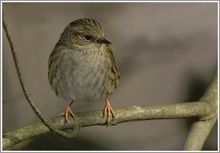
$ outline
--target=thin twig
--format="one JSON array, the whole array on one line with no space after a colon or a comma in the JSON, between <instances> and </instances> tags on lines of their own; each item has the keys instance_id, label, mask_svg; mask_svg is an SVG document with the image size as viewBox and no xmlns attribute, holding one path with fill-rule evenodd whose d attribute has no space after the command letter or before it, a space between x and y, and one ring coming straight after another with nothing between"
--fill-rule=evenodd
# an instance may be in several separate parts
<instances>
[{"instance_id":1,"label":"thin twig","mask_svg":"<svg viewBox=\"0 0 220 153\"><path fill-rule=\"evenodd\" d=\"M15 50L14 51L14 46L11 38L6 24L4 18L4 13L3 16L3 27L5 31L7 38L8 39L11 50L13 56L14 62L18 76L19 80L20 83L24 94L28 102L31 106L34 111L40 119L49 129L63 137L67 138L71 138L75 137L78 132L78 130L74 130L73 132L69 133L64 132L58 129L54 126L50 120L43 116L43 115L40 111L35 104L35 103L31 97L27 89L27 88L24 83L22 74L19 66L18 61Z\"/></svg>"}]
</instances>

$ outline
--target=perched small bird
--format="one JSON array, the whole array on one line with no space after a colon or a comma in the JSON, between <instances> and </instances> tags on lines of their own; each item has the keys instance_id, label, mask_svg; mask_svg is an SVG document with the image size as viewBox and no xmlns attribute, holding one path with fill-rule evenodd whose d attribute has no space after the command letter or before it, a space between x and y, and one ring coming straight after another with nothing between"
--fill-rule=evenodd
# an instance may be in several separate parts
<instances>
[{"instance_id":1,"label":"perched small bird","mask_svg":"<svg viewBox=\"0 0 220 153\"><path fill-rule=\"evenodd\" d=\"M115 114L107 98L113 93L119 82L120 76L119 72L116 66L115 60L109 44L112 44L104 38L104 32L101 26L96 20L83 18L72 22L66 27L61 35L59 40L51 54L49 58L48 67L49 69L48 74L48 78L51 86L57 96L63 98L70 103L66 108L64 115L65 115L65 120L67 123L69 112L72 117L74 117L74 114L71 110L71 106L73 102L92 102L96 101L105 100L105 106L103 111L103 115L107 114L107 123L109 123L112 113L112 118L114 118Z\"/></svg>"}]
</instances>

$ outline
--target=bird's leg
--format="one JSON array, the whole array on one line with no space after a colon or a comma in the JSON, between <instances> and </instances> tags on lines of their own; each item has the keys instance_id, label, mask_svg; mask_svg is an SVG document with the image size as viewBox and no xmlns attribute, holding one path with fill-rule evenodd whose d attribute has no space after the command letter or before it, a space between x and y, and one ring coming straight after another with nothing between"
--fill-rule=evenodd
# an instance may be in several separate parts
<instances>
[{"instance_id":1,"label":"bird's leg","mask_svg":"<svg viewBox=\"0 0 220 153\"><path fill-rule=\"evenodd\" d=\"M74 114L71 109L71 106L73 102L72 100L71 103L67 106L64 114L65 118L65 123L69 122L68 121L68 118L69 112L70 114L74 119Z\"/></svg>"},{"instance_id":2,"label":"bird's leg","mask_svg":"<svg viewBox=\"0 0 220 153\"><path fill-rule=\"evenodd\" d=\"M105 102L106 102L105 106L103 110L103 118L107 112L107 125L110 121L110 116L112 113L112 119L115 118L115 114L110 104L110 103L106 97Z\"/></svg>"}]
</instances>

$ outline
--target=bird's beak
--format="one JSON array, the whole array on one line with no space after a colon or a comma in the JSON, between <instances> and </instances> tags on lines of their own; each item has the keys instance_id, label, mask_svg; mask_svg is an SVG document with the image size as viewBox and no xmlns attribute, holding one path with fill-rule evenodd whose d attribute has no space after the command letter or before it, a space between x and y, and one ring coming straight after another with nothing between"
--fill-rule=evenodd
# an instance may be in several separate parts
<instances>
[{"instance_id":1,"label":"bird's beak","mask_svg":"<svg viewBox=\"0 0 220 153\"><path fill-rule=\"evenodd\" d=\"M110 42L104 38L97 40L98 44L99 43L111 44L111 42Z\"/></svg>"}]
</instances>

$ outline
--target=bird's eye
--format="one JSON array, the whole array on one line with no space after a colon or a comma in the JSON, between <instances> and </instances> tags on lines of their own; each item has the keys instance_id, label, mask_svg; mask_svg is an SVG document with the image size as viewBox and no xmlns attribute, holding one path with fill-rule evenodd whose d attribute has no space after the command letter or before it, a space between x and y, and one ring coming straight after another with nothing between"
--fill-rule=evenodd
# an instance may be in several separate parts
<instances>
[{"instance_id":1,"label":"bird's eye","mask_svg":"<svg viewBox=\"0 0 220 153\"><path fill-rule=\"evenodd\" d=\"M84 36L86 40L93 40L93 36L89 35L86 35Z\"/></svg>"}]
</instances>

